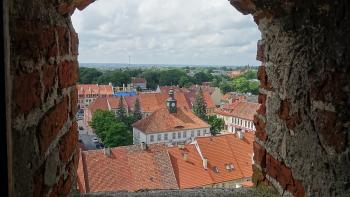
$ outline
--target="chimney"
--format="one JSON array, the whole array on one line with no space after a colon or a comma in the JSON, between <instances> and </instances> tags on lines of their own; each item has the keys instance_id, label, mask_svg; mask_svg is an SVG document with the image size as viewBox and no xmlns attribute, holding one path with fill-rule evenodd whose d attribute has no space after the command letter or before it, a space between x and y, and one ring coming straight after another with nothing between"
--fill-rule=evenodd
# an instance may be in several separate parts
<instances>
[{"instance_id":1,"label":"chimney","mask_svg":"<svg viewBox=\"0 0 350 197\"><path fill-rule=\"evenodd\" d=\"M109 86L112 86L112 84L113 83L109 82Z\"/></svg>"},{"instance_id":2,"label":"chimney","mask_svg":"<svg viewBox=\"0 0 350 197\"><path fill-rule=\"evenodd\" d=\"M239 139L243 139L244 137L244 133L241 131L237 131L237 136Z\"/></svg>"},{"instance_id":3,"label":"chimney","mask_svg":"<svg viewBox=\"0 0 350 197\"><path fill-rule=\"evenodd\" d=\"M141 145L141 150L146 150L147 148L147 146L145 142L141 142L140 147Z\"/></svg>"},{"instance_id":4,"label":"chimney","mask_svg":"<svg viewBox=\"0 0 350 197\"><path fill-rule=\"evenodd\" d=\"M112 156L111 155L111 150L108 146L107 148L104 148L104 154L108 157Z\"/></svg>"},{"instance_id":5,"label":"chimney","mask_svg":"<svg viewBox=\"0 0 350 197\"><path fill-rule=\"evenodd\" d=\"M208 162L207 158L203 157L203 166L206 171L208 168Z\"/></svg>"}]
</instances>

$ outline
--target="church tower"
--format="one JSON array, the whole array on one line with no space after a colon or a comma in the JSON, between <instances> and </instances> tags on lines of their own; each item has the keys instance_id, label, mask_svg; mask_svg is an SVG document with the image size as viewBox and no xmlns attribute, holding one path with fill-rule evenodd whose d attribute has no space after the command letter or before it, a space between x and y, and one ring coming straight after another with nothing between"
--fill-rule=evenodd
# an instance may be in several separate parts
<instances>
[{"instance_id":1,"label":"church tower","mask_svg":"<svg viewBox=\"0 0 350 197\"><path fill-rule=\"evenodd\" d=\"M171 88L168 93L169 97L167 100L167 107L169 112L172 113L176 113L177 111L177 102L174 96L174 92Z\"/></svg>"}]
</instances>

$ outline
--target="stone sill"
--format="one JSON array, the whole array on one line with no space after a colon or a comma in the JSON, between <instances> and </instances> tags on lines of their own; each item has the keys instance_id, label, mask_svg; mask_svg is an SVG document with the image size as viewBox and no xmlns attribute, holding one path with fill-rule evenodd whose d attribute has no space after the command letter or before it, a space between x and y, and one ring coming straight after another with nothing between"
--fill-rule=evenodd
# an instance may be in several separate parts
<instances>
[{"instance_id":1,"label":"stone sill","mask_svg":"<svg viewBox=\"0 0 350 197\"><path fill-rule=\"evenodd\" d=\"M106 192L94 193L80 194L70 195L73 196L96 197L102 196L117 197L122 197L126 196L131 197L147 197L154 196L161 197L165 196L186 197L192 197L199 196L204 197L208 196L231 197L268 197L279 196L274 193L259 191L254 188L249 188L227 189L211 188L209 189L196 189L174 190L154 190L134 192Z\"/></svg>"}]
</instances>

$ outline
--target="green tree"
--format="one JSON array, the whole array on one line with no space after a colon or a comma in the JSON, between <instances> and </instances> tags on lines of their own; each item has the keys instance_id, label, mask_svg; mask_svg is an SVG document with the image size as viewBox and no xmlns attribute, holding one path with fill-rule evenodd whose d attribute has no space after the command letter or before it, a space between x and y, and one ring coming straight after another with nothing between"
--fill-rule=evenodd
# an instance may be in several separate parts
<instances>
[{"instance_id":1,"label":"green tree","mask_svg":"<svg viewBox=\"0 0 350 197\"><path fill-rule=\"evenodd\" d=\"M137 92L142 92L142 88L139 86L137 86L136 89Z\"/></svg>"},{"instance_id":2,"label":"green tree","mask_svg":"<svg viewBox=\"0 0 350 197\"><path fill-rule=\"evenodd\" d=\"M206 108L206 102L205 102L202 89L200 88L197 94L196 95L195 100L193 106L193 111L197 116L203 120L205 120L207 119Z\"/></svg>"},{"instance_id":3,"label":"green tree","mask_svg":"<svg viewBox=\"0 0 350 197\"><path fill-rule=\"evenodd\" d=\"M128 145L132 144L132 135L130 129L128 129L128 125L122 122L117 122L116 117L115 119L115 114L111 111L96 110L93 116L91 125L94 129L96 134L102 141L106 146L111 147L119 146Z\"/></svg>"},{"instance_id":4,"label":"green tree","mask_svg":"<svg viewBox=\"0 0 350 197\"><path fill-rule=\"evenodd\" d=\"M179 86L184 87L190 87L192 85L191 80L188 76L181 76L180 80L179 81Z\"/></svg>"},{"instance_id":5,"label":"green tree","mask_svg":"<svg viewBox=\"0 0 350 197\"><path fill-rule=\"evenodd\" d=\"M249 87L248 91L253 94L256 95L260 94L259 93L259 82L257 81L250 81L249 83Z\"/></svg>"},{"instance_id":6,"label":"green tree","mask_svg":"<svg viewBox=\"0 0 350 197\"><path fill-rule=\"evenodd\" d=\"M124 106L123 97L121 96L120 98L118 107L116 113L116 117L119 122L124 122L126 119L126 110Z\"/></svg>"},{"instance_id":7,"label":"green tree","mask_svg":"<svg viewBox=\"0 0 350 197\"><path fill-rule=\"evenodd\" d=\"M114 113L110 111L98 110L96 110L93 115L92 119L91 126L95 131L96 134L103 142L106 136L106 131L109 125L116 121Z\"/></svg>"},{"instance_id":8,"label":"green tree","mask_svg":"<svg viewBox=\"0 0 350 197\"><path fill-rule=\"evenodd\" d=\"M210 130L211 134L215 136L215 135L219 134L222 129L223 131L224 125L224 120L220 118L218 118L214 115L212 115L208 117L208 122L211 126Z\"/></svg>"},{"instance_id":9,"label":"green tree","mask_svg":"<svg viewBox=\"0 0 350 197\"><path fill-rule=\"evenodd\" d=\"M194 82L197 84L202 84L203 82L207 82L211 80L213 77L212 78L211 74L204 72L201 71L201 72L196 73L194 76Z\"/></svg>"},{"instance_id":10,"label":"green tree","mask_svg":"<svg viewBox=\"0 0 350 197\"><path fill-rule=\"evenodd\" d=\"M79 83L84 84L88 84L97 83L98 78L102 75L104 74L95 68L80 67L79 70Z\"/></svg>"},{"instance_id":11,"label":"green tree","mask_svg":"<svg viewBox=\"0 0 350 197\"><path fill-rule=\"evenodd\" d=\"M137 98L135 102L133 115L136 121L142 119L142 115L141 110L139 99Z\"/></svg>"},{"instance_id":12,"label":"green tree","mask_svg":"<svg viewBox=\"0 0 350 197\"><path fill-rule=\"evenodd\" d=\"M127 127L124 123L120 122L112 122L112 123L108 125L105 131L105 138L103 141L104 145L108 147L110 147L123 146L132 144L132 136L130 132L128 131Z\"/></svg>"},{"instance_id":13,"label":"green tree","mask_svg":"<svg viewBox=\"0 0 350 197\"><path fill-rule=\"evenodd\" d=\"M225 94L232 91L233 89L233 88L229 83L225 82L221 83L219 87L222 93Z\"/></svg>"}]
</instances>

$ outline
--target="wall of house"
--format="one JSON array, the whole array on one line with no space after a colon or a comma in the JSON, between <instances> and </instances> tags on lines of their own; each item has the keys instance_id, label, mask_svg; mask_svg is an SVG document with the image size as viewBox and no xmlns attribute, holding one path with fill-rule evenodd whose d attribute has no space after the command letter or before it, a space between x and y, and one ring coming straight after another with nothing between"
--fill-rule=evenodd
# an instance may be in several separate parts
<instances>
[{"instance_id":1,"label":"wall of house","mask_svg":"<svg viewBox=\"0 0 350 197\"><path fill-rule=\"evenodd\" d=\"M272 185L281 193L297 196L344 196L350 193L350 146L350 113L349 109L350 103L350 36L350 3L346 1L326 1L322 0L306 1L237 0L230 0L231 4L244 14L252 14L262 34L262 38L257 45L257 59L262 62L258 74L260 85L259 101L262 105L255 117L256 135L257 139L254 145L255 158L254 173L254 182L259 185Z\"/></svg>"},{"instance_id":2,"label":"wall of house","mask_svg":"<svg viewBox=\"0 0 350 197\"><path fill-rule=\"evenodd\" d=\"M183 130L171 132L167 132L151 134L147 134L133 127L134 144L145 142L146 144L161 143L165 143L180 142L189 140L192 138L199 136L205 136L205 134L210 134L210 128L203 128L188 130ZM168 135L168 139L166 140L165 141L164 137L166 133ZM158 135L161 135L161 140L158 140ZM176 138L173 138L173 133L175 133ZM197 135L197 131L201 131L199 135ZM184 132L186 132L186 136L184 138ZM153 137L154 141L151 141L152 135ZM193 137L192 134L192 130L193 132ZM179 138L179 134L180 132L180 136Z\"/></svg>"},{"instance_id":3,"label":"wall of house","mask_svg":"<svg viewBox=\"0 0 350 197\"><path fill-rule=\"evenodd\" d=\"M78 64L77 60L78 50L78 37L71 23L69 12L76 6L66 3L70 1L14 0L9 2L10 68L7 84L10 99L7 106L11 114L11 128L9 128L10 141L8 141L9 155L9 183L11 196L40 196L44 195L65 196L70 192L75 184L76 171L78 158L76 145L78 137L77 126L75 119L77 108L77 92L75 86L77 79Z\"/></svg>"}]
</instances>

